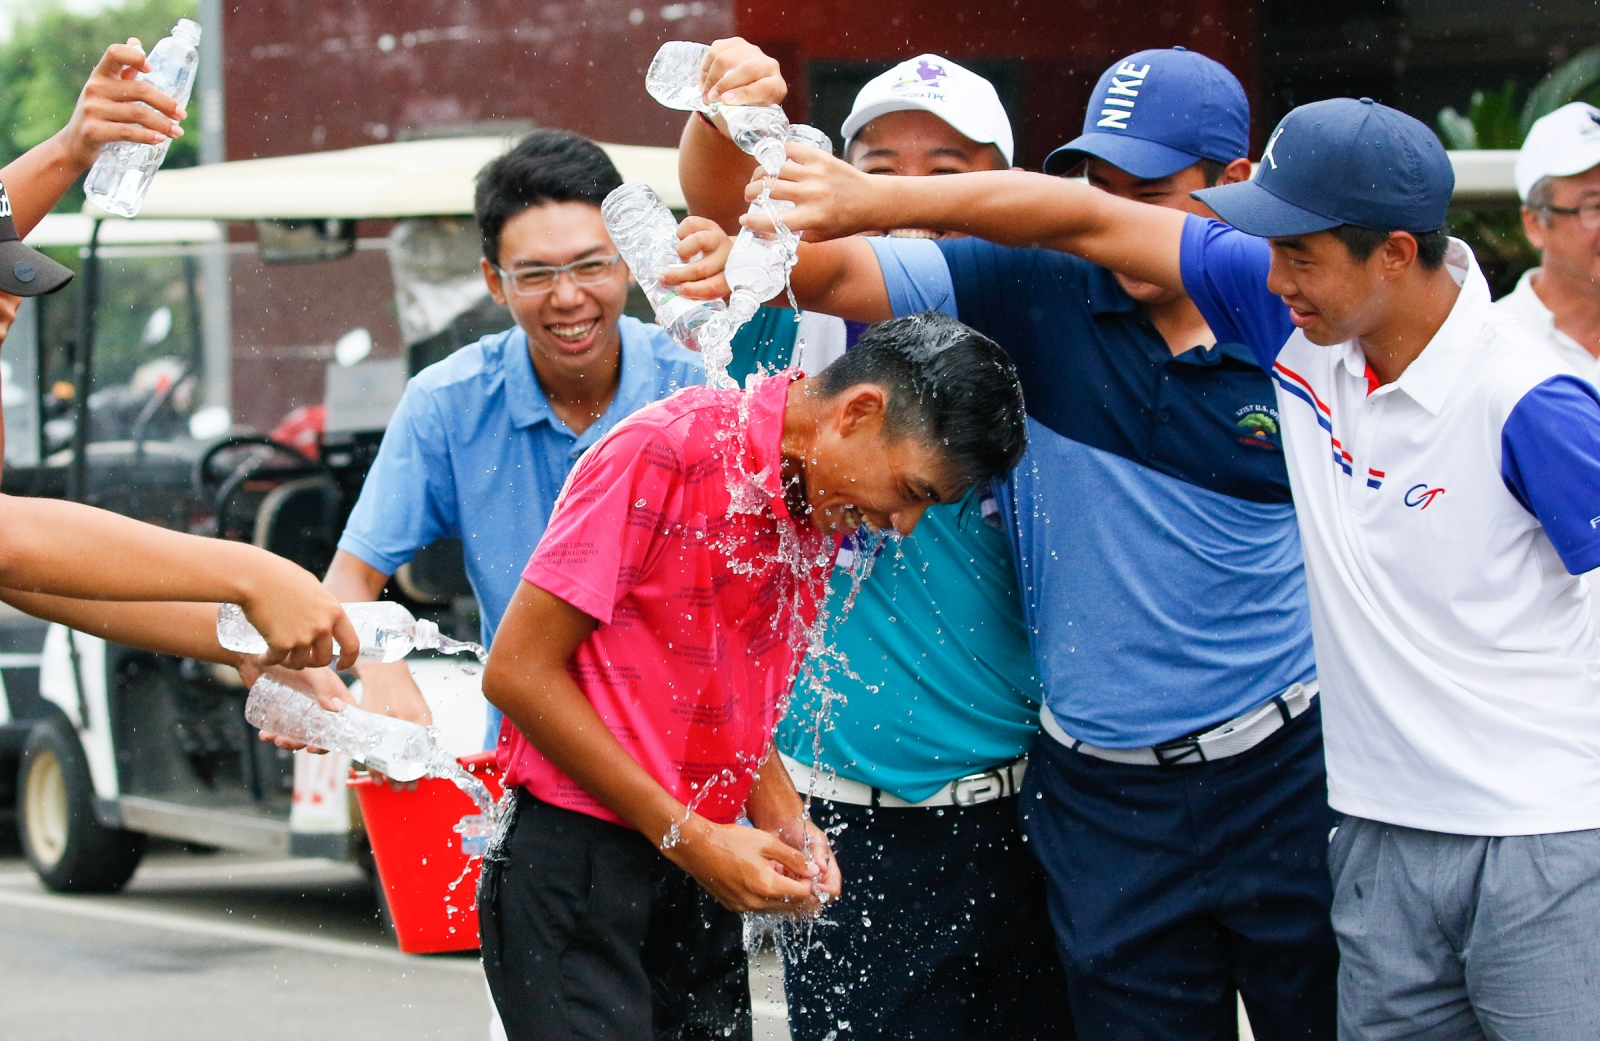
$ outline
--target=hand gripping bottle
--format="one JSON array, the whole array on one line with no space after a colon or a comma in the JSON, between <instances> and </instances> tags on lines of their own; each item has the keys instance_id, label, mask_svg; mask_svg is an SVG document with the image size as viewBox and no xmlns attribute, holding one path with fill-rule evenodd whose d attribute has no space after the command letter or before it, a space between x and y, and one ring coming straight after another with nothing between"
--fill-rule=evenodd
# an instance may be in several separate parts
<instances>
[{"instance_id":1,"label":"hand gripping bottle","mask_svg":"<svg viewBox=\"0 0 1600 1041\"><path fill-rule=\"evenodd\" d=\"M126 218L137 214L153 179L169 150L170 140L157 145L119 142L105 146L84 182L87 199L103 210ZM139 74L137 79L148 82L175 100L180 107L186 107L193 88L198 61L197 47L202 28L192 20L180 19L170 36L160 41L147 56L152 72Z\"/></svg>"},{"instance_id":2,"label":"hand gripping bottle","mask_svg":"<svg viewBox=\"0 0 1600 1041\"><path fill-rule=\"evenodd\" d=\"M720 351L727 350L731 335L725 307L720 300L698 300L685 297L658 281L665 269L683 263L677 252L677 222L657 194L644 182L629 182L610 193L601 205L601 214L611 238L651 304L659 324L679 344L704 355L709 377ZM723 358L720 370L725 377L726 362Z\"/></svg>"},{"instance_id":3,"label":"hand gripping bottle","mask_svg":"<svg viewBox=\"0 0 1600 1041\"><path fill-rule=\"evenodd\" d=\"M343 603L344 612L360 638L360 658L388 663L398 661L415 649L436 650L446 653L473 653L483 662L488 656L480 645L446 638L432 621L416 619L403 605L390 601ZM267 652L267 642L250 623L239 606L225 603L218 607L217 640L226 649L240 653L258 655Z\"/></svg>"}]
</instances>

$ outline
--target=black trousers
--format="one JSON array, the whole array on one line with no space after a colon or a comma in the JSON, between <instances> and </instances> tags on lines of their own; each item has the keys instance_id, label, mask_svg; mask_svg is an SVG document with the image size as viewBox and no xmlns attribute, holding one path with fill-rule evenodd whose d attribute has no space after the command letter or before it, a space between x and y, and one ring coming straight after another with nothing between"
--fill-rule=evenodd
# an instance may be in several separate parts
<instances>
[{"instance_id":1,"label":"black trousers","mask_svg":"<svg viewBox=\"0 0 1600 1041\"><path fill-rule=\"evenodd\" d=\"M972 807L876 809L835 803L813 803L813 817L826 829L846 825L832 840L845 879L841 897L811 934L813 943L785 946L785 982L794 1041L822 1041L831 1037L851 1041L1071 1041L1073 1034L1065 981L1048 918L1044 877L1019 832L1017 798L1006 798Z\"/></svg>"},{"instance_id":2,"label":"black trousers","mask_svg":"<svg viewBox=\"0 0 1600 1041\"><path fill-rule=\"evenodd\" d=\"M1329 832L1337 821L1327 802L1318 702L1257 747L1230 758L1189 766L1167 767L1118 764L1080 754L1041 733L1021 793L1024 825L1050 879L1050 911L1064 956L1077 1029L1084 1041L1233 1041L1237 1025L1236 993L1242 997L1258 1041L1332 1041L1335 1029L1335 988L1338 954L1330 919L1331 887L1327 864Z\"/></svg>"},{"instance_id":3,"label":"black trousers","mask_svg":"<svg viewBox=\"0 0 1600 1041\"><path fill-rule=\"evenodd\" d=\"M513 821L485 857L478 896L482 957L489 986L510 1041L725 1041L750 1041L752 1034L747 967L740 916L721 907L706 891L633 830L545 803L519 790Z\"/></svg>"}]
</instances>

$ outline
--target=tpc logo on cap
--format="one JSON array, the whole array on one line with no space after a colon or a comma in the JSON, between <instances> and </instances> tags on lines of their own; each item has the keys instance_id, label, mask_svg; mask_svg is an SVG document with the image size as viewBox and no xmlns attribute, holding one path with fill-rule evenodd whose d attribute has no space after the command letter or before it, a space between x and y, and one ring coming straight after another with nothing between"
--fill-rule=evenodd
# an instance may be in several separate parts
<instances>
[{"instance_id":1,"label":"tpc logo on cap","mask_svg":"<svg viewBox=\"0 0 1600 1041\"><path fill-rule=\"evenodd\" d=\"M3 185L4 184L0 184L0 218L10 218L12 215L12 209L9 197Z\"/></svg>"},{"instance_id":2,"label":"tpc logo on cap","mask_svg":"<svg viewBox=\"0 0 1600 1041\"><path fill-rule=\"evenodd\" d=\"M904 90L920 87L938 87L948 75L948 71L942 66L930 63L926 60L920 60L916 69L908 72L893 85L895 90Z\"/></svg>"},{"instance_id":3,"label":"tpc logo on cap","mask_svg":"<svg viewBox=\"0 0 1600 1041\"><path fill-rule=\"evenodd\" d=\"M1135 106L1135 100L1139 94L1138 87L1142 86L1150 71L1151 65L1135 66L1130 62L1124 62L1113 71L1103 104L1100 118L1095 127L1119 130L1128 130L1128 120Z\"/></svg>"}]
</instances>

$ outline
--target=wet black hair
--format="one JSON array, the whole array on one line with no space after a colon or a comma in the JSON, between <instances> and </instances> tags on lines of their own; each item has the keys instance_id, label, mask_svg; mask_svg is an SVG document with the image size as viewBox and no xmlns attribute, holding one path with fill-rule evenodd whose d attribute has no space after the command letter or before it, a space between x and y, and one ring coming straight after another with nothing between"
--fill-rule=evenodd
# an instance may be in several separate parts
<instances>
[{"instance_id":1,"label":"wet black hair","mask_svg":"<svg viewBox=\"0 0 1600 1041\"><path fill-rule=\"evenodd\" d=\"M599 207L607 195L622 184L622 178L606 153L596 143L566 130L538 129L525 136L508 152L489 163L478 174L475 197L475 210L485 258L493 265L499 265L500 239L505 223L527 209L549 203L580 202Z\"/></svg>"},{"instance_id":2,"label":"wet black hair","mask_svg":"<svg viewBox=\"0 0 1600 1041\"><path fill-rule=\"evenodd\" d=\"M1017 465L1026 447L1025 411L1021 386L1014 365L997 343L941 312L931 311L883 322L865 332L855 346L818 375L820 393L831 398L853 386L868 383L883 387L888 393L883 432L890 439L914 437L936 449L943 457L947 477L966 488L986 479L1002 477Z\"/></svg>"},{"instance_id":3,"label":"wet black hair","mask_svg":"<svg viewBox=\"0 0 1600 1041\"><path fill-rule=\"evenodd\" d=\"M1344 224L1330 230L1342 242L1354 260L1364 262L1392 235L1393 231L1371 229L1355 225ZM1449 243L1449 235L1443 228L1428 232L1411 232L1418 245L1418 261L1426 270L1438 270L1443 264Z\"/></svg>"}]
</instances>

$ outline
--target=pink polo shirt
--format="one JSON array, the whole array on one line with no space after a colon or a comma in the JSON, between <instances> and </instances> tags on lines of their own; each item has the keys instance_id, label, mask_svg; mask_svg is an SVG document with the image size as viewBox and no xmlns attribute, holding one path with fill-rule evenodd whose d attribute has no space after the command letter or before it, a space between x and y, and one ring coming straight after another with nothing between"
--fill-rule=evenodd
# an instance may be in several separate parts
<instances>
[{"instance_id":1,"label":"pink polo shirt","mask_svg":"<svg viewBox=\"0 0 1600 1041\"><path fill-rule=\"evenodd\" d=\"M781 490L781 442L787 389L798 371L761 379L750 392L695 387L640 409L584 454L568 479L545 533L521 577L600 621L569 662L569 673L624 748L668 791L713 822L731 823L744 807L753 769L763 758L797 667L803 631L814 619L836 551L836 539L789 515ZM502 729L498 757L508 785L519 785L544 801L619 824L621 820L551 763L507 720Z\"/></svg>"}]
</instances>

